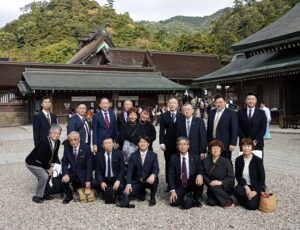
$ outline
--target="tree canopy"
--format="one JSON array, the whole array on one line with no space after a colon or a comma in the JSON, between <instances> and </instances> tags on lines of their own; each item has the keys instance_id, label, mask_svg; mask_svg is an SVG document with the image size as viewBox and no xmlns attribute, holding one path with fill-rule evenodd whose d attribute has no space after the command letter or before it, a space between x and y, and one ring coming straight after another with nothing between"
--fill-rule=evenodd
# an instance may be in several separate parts
<instances>
[{"instance_id":1,"label":"tree canopy","mask_svg":"<svg viewBox=\"0 0 300 230\"><path fill-rule=\"evenodd\" d=\"M206 18L204 29L200 19L188 17L175 17L164 22L156 23L148 22L138 23L133 21L128 13L120 14L116 13L113 0L108 0L104 7L94 0L51 0L33 2L21 8L23 13L20 17L4 26L0 31L0 57L8 57L17 61L25 61L55 63L65 63L76 51L79 39L92 32L105 29L110 35L118 48L134 48L167 51L177 51L201 53L214 53L219 55L223 61L228 61L232 54L231 45L254 33L283 15L300 0L235 0L234 7L225 9L214 15L212 22ZM186 25L190 23L191 27Z\"/></svg>"}]
</instances>

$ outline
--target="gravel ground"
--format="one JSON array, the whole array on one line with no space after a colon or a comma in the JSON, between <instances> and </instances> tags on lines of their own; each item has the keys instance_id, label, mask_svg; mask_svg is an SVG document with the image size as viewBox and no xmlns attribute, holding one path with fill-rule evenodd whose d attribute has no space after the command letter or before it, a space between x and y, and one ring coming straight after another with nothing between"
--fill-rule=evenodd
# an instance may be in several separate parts
<instances>
[{"instance_id":1,"label":"gravel ground","mask_svg":"<svg viewBox=\"0 0 300 230\"><path fill-rule=\"evenodd\" d=\"M11 163L9 164L0 165L0 184L2 185L0 189L0 229L93 229L97 228L110 229L213 229L221 228L226 229L300 229L300 205L299 201L300 197L299 191L300 185L299 176L295 175L291 176L279 174L274 171L267 170L267 179L269 188L276 194L278 202L278 210L274 213L268 214L257 211L247 211L238 206L231 209L225 209L218 207L210 207L205 205L201 208L193 208L189 210L182 210L178 208L170 207L167 202L167 194L163 192L165 185L161 176L161 182L157 196L157 205L153 207L148 207L148 202L133 201L137 208L131 209L125 209L119 208L114 205L106 205L100 200L86 204L82 204L74 201L67 205L61 204L62 200L59 195L53 200L44 202L43 204L36 204L31 201L32 195L34 193L36 180L25 167L24 163ZM285 185L284 189L281 185Z\"/></svg>"}]
</instances>

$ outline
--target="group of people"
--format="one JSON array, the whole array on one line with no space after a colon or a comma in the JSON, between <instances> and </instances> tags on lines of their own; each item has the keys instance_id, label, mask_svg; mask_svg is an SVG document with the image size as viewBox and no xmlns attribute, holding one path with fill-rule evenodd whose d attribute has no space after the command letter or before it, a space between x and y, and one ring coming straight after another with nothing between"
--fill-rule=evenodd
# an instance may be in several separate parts
<instances>
[{"instance_id":1,"label":"group of people","mask_svg":"<svg viewBox=\"0 0 300 230\"><path fill-rule=\"evenodd\" d=\"M169 194L169 201L172 206L185 206L189 199L193 201L193 206L201 207L204 184L207 188L207 204L228 207L234 207L232 198L233 194L242 206L252 210L258 208L260 193L265 188L265 177L263 160L252 153L253 149L263 151L267 119L264 111L256 108L257 96L250 91L245 97L246 108L236 112L227 108L224 95L215 95L215 109L211 110L207 122L207 129L202 118L194 117L194 109L192 105L187 103L182 106L179 113L179 104L176 98L169 99L168 104L169 111L162 114L160 120L159 143L165 158L165 173L167 186L166 190ZM108 98L102 98L99 103L100 111L94 114L91 127L84 116L87 109L84 103L78 104L75 115L69 120L67 128L68 141L64 146L64 153L61 161L62 169L62 181L65 197L62 203L66 204L73 200L73 190L84 187L93 188L101 194L108 190L113 192L117 202L127 197L145 201L146 189L150 189L149 206L156 205L156 194L158 186L159 165L157 155L153 150L152 144L156 138L155 126L149 121L150 111L144 110L140 114L131 101L125 101L122 113L117 116L109 109L109 102ZM59 163L58 152L60 144L59 139L61 132L61 127L56 124L56 116L50 112L51 102L49 96L41 99L42 111L33 117L33 126L35 147L26 159L26 166L38 179L37 191L32 200L39 203L52 198L49 192L49 180L52 174L53 163ZM243 154L235 160L235 175L230 155L237 144L238 137L240 141L240 147ZM238 183L234 188L235 181L235 177Z\"/></svg>"}]
</instances>

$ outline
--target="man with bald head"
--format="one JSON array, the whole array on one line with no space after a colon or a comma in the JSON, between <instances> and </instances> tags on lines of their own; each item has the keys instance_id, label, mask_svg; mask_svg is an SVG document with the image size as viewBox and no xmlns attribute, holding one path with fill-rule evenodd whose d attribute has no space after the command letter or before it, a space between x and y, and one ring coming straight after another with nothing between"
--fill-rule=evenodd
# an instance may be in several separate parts
<instances>
[{"instance_id":1,"label":"man with bald head","mask_svg":"<svg viewBox=\"0 0 300 230\"><path fill-rule=\"evenodd\" d=\"M128 116L127 111L131 108L133 108L133 102L130 100L125 100L123 106L122 111L120 115L118 115L117 120L117 125L119 132L121 127L121 126L127 122L128 120Z\"/></svg>"},{"instance_id":2,"label":"man with bald head","mask_svg":"<svg viewBox=\"0 0 300 230\"><path fill-rule=\"evenodd\" d=\"M177 140L176 132L177 134L177 124L180 120L184 119L184 117L181 113L177 111L178 109L179 104L177 99L175 98L170 98L168 102L169 111L161 115L160 126L160 134L159 138L160 148L164 151L165 165L165 176L167 184L168 182L168 174L169 164L171 156L177 153L176 138Z\"/></svg>"}]
</instances>

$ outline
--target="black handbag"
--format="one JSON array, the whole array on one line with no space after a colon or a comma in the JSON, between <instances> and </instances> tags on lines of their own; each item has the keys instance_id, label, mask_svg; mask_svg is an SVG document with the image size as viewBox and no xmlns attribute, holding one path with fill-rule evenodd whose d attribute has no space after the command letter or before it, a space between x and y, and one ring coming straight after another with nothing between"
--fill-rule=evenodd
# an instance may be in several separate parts
<instances>
[{"instance_id":1,"label":"black handbag","mask_svg":"<svg viewBox=\"0 0 300 230\"><path fill-rule=\"evenodd\" d=\"M103 198L106 204L114 204L116 201L116 192L113 188L112 186L108 186L103 193Z\"/></svg>"},{"instance_id":2,"label":"black handbag","mask_svg":"<svg viewBox=\"0 0 300 230\"><path fill-rule=\"evenodd\" d=\"M195 201L192 194L190 193L188 193L184 195L182 200L181 203L181 209L189 209L195 207Z\"/></svg>"},{"instance_id":3,"label":"black handbag","mask_svg":"<svg viewBox=\"0 0 300 230\"><path fill-rule=\"evenodd\" d=\"M62 181L62 176L63 178L62 174L61 174L56 177L51 177L51 179L50 179L52 184L53 185L49 187L49 195L60 194L64 193L63 192Z\"/></svg>"}]
</instances>

